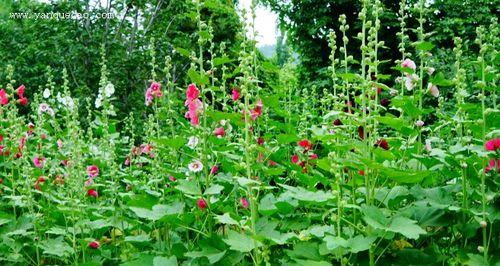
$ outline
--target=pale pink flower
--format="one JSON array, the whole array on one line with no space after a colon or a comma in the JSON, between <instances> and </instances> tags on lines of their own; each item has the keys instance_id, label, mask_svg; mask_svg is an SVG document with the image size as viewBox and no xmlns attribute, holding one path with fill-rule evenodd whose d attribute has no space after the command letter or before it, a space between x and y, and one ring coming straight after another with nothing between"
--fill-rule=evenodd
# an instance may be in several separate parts
<instances>
[{"instance_id":1,"label":"pale pink flower","mask_svg":"<svg viewBox=\"0 0 500 266\"><path fill-rule=\"evenodd\" d=\"M428 89L431 95L435 97L439 97L440 92L439 91L439 90L437 86L432 84L433 83L429 83L428 85Z\"/></svg>"},{"instance_id":2,"label":"pale pink flower","mask_svg":"<svg viewBox=\"0 0 500 266\"><path fill-rule=\"evenodd\" d=\"M408 59L406 59L401 63L401 67L404 67L412 69L414 71L416 70L416 66L415 62L410 59L406 58Z\"/></svg>"},{"instance_id":3,"label":"pale pink flower","mask_svg":"<svg viewBox=\"0 0 500 266\"><path fill-rule=\"evenodd\" d=\"M62 149L63 145L63 143L61 139L58 139L57 142L58 149Z\"/></svg>"}]
</instances>

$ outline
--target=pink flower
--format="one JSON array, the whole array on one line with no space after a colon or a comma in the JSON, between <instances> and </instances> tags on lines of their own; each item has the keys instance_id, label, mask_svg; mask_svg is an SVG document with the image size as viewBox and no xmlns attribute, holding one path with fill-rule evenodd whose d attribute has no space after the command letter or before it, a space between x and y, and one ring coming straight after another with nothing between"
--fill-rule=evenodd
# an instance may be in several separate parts
<instances>
[{"instance_id":1,"label":"pink flower","mask_svg":"<svg viewBox=\"0 0 500 266\"><path fill-rule=\"evenodd\" d=\"M316 154L311 154L310 156L309 154L309 159L312 160L318 159L318 155Z\"/></svg>"},{"instance_id":2,"label":"pink flower","mask_svg":"<svg viewBox=\"0 0 500 266\"><path fill-rule=\"evenodd\" d=\"M194 126L200 125L199 124L199 115L202 111L203 110L203 106L202 102L198 99L194 99L188 103L188 110L185 115L186 118L190 119L191 124ZM188 102L188 100L185 101Z\"/></svg>"},{"instance_id":3,"label":"pink flower","mask_svg":"<svg viewBox=\"0 0 500 266\"><path fill-rule=\"evenodd\" d=\"M425 148L427 152L430 152L432 149L431 141L428 139L425 141Z\"/></svg>"},{"instance_id":4,"label":"pink flower","mask_svg":"<svg viewBox=\"0 0 500 266\"><path fill-rule=\"evenodd\" d=\"M225 131L223 127L218 127L220 128L216 128L213 133L215 133L213 134L217 137L223 137L225 135Z\"/></svg>"},{"instance_id":5,"label":"pink flower","mask_svg":"<svg viewBox=\"0 0 500 266\"><path fill-rule=\"evenodd\" d=\"M176 180L177 179L173 176L171 175L170 174L169 179L171 182L175 182Z\"/></svg>"},{"instance_id":6,"label":"pink flower","mask_svg":"<svg viewBox=\"0 0 500 266\"><path fill-rule=\"evenodd\" d=\"M240 98L240 94L237 88L233 88L232 93L232 98L234 102L235 100L235 102Z\"/></svg>"},{"instance_id":7,"label":"pink flower","mask_svg":"<svg viewBox=\"0 0 500 266\"><path fill-rule=\"evenodd\" d=\"M1 105L5 105L9 103L8 97L5 90L3 89L1 89L0 92L0 103Z\"/></svg>"},{"instance_id":8,"label":"pink flower","mask_svg":"<svg viewBox=\"0 0 500 266\"><path fill-rule=\"evenodd\" d=\"M129 166L131 162L130 156L127 156L124 162L124 165Z\"/></svg>"},{"instance_id":9,"label":"pink flower","mask_svg":"<svg viewBox=\"0 0 500 266\"><path fill-rule=\"evenodd\" d=\"M294 154L291 158L291 160L293 164L297 164L299 160L299 158L297 154Z\"/></svg>"},{"instance_id":10,"label":"pink flower","mask_svg":"<svg viewBox=\"0 0 500 266\"><path fill-rule=\"evenodd\" d=\"M207 202L203 199L198 199L197 204L198 208L201 210L202 210L206 209L208 205L207 206Z\"/></svg>"},{"instance_id":11,"label":"pink flower","mask_svg":"<svg viewBox=\"0 0 500 266\"><path fill-rule=\"evenodd\" d=\"M195 84L190 84L187 89L186 93L186 97L187 99L185 104L186 106L188 105L188 101L192 101L198 98L199 94L199 90L196 86Z\"/></svg>"},{"instance_id":12,"label":"pink flower","mask_svg":"<svg viewBox=\"0 0 500 266\"><path fill-rule=\"evenodd\" d=\"M87 194L88 196L96 198L98 197L98 192L94 189L88 189Z\"/></svg>"},{"instance_id":13,"label":"pink flower","mask_svg":"<svg viewBox=\"0 0 500 266\"><path fill-rule=\"evenodd\" d=\"M91 178L89 178L85 181L84 186L86 186L87 187L92 185L93 183L93 179Z\"/></svg>"},{"instance_id":14,"label":"pink flower","mask_svg":"<svg viewBox=\"0 0 500 266\"><path fill-rule=\"evenodd\" d=\"M87 167L87 173L89 177L94 178L98 176L99 174L99 169L96 165L92 165Z\"/></svg>"},{"instance_id":15,"label":"pink flower","mask_svg":"<svg viewBox=\"0 0 500 266\"><path fill-rule=\"evenodd\" d=\"M489 162L489 164L486 168L485 166L485 173L489 173L490 171L495 169L495 163L497 167L497 172L500 172L500 160L491 159Z\"/></svg>"},{"instance_id":16,"label":"pink flower","mask_svg":"<svg viewBox=\"0 0 500 266\"><path fill-rule=\"evenodd\" d=\"M89 242L88 247L92 249L98 249L100 247L100 243L96 240L95 241Z\"/></svg>"},{"instance_id":17,"label":"pink flower","mask_svg":"<svg viewBox=\"0 0 500 266\"><path fill-rule=\"evenodd\" d=\"M211 168L210 175L215 175L217 173L218 169L217 165L215 165Z\"/></svg>"},{"instance_id":18,"label":"pink flower","mask_svg":"<svg viewBox=\"0 0 500 266\"><path fill-rule=\"evenodd\" d=\"M407 74L405 77L405 86L408 91L410 91L414 88L419 77L415 74L410 74L412 75Z\"/></svg>"},{"instance_id":19,"label":"pink flower","mask_svg":"<svg viewBox=\"0 0 500 266\"><path fill-rule=\"evenodd\" d=\"M61 149L63 145L63 143L61 139L58 139L57 142L58 149Z\"/></svg>"},{"instance_id":20,"label":"pink flower","mask_svg":"<svg viewBox=\"0 0 500 266\"><path fill-rule=\"evenodd\" d=\"M498 149L500 149L500 138L495 138L497 139L492 139L487 141L485 144L485 149L488 151L494 151Z\"/></svg>"},{"instance_id":21,"label":"pink flower","mask_svg":"<svg viewBox=\"0 0 500 266\"><path fill-rule=\"evenodd\" d=\"M152 82L152 83L148 89L146 90L145 97L145 105L147 106L151 105L151 104L154 99L155 98L159 98L163 96L163 94L161 90L161 84L160 84L156 82Z\"/></svg>"},{"instance_id":22,"label":"pink flower","mask_svg":"<svg viewBox=\"0 0 500 266\"><path fill-rule=\"evenodd\" d=\"M406 58L408 59L406 59L401 63L401 67L408 68L412 69L414 71L416 70L416 66L415 62L410 59Z\"/></svg>"},{"instance_id":23,"label":"pink flower","mask_svg":"<svg viewBox=\"0 0 500 266\"><path fill-rule=\"evenodd\" d=\"M38 168L39 168L39 169L43 167L43 165L45 158L41 157L34 157L33 160L34 165Z\"/></svg>"},{"instance_id":24,"label":"pink flower","mask_svg":"<svg viewBox=\"0 0 500 266\"><path fill-rule=\"evenodd\" d=\"M245 209L247 209L249 207L249 203L247 199L243 197L241 197L240 200L241 206Z\"/></svg>"},{"instance_id":25,"label":"pink flower","mask_svg":"<svg viewBox=\"0 0 500 266\"><path fill-rule=\"evenodd\" d=\"M439 97L439 90L437 86L432 84L433 83L429 83L428 85L428 89L431 95L435 97Z\"/></svg>"}]
</instances>

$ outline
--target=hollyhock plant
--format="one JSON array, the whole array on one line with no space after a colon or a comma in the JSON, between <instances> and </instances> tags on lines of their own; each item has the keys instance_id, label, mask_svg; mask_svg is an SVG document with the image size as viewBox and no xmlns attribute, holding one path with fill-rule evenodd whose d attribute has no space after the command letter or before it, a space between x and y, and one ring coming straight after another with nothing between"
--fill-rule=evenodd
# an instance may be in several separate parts
<instances>
[{"instance_id":1,"label":"hollyhock plant","mask_svg":"<svg viewBox=\"0 0 500 266\"><path fill-rule=\"evenodd\" d=\"M263 104L261 100L259 99L257 102L256 107L250 111L251 118L254 122L256 119L256 118L261 116L262 114L262 110Z\"/></svg>"},{"instance_id":2,"label":"hollyhock plant","mask_svg":"<svg viewBox=\"0 0 500 266\"><path fill-rule=\"evenodd\" d=\"M203 165L200 161L196 160L192 162L188 165L188 169L193 172L195 173L199 172L203 169Z\"/></svg>"},{"instance_id":3,"label":"hollyhock plant","mask_svg":"<svg viewBox=\"0 0 500 266\"><path fill-rule=\"evenodd\" d=\"M416 83L419 77L415 74L410 74L412 75L406 75L405 78L405 86L408 91L414 90L413 89L416 85Z\"/></svg>"},{"instance_id":4,"label":"hollyhock plant","mask_svg":"<svg viewBox=\"0 0 500 266\"><path fill-rule=\"evenodd\" d=\"M38 168L40 169L42 168L44 164L45 158L41 157L34 157L33 160L34 165Z\"/></svg>"},{"instance_id":5,"label":"hollyhock plant","mask_svg":"<svg viewBox=\"0 0 500 266\"><path fill-rule=\"evenodd\" d=\"M151 104L155 98L159 98L163 96L163 94L161 90L161 84L157 82L152 82L152 83L148 89L146 90L145 97L145 105L147 106L151 105Z\"/></svg>"},{"instance_id":6,"label":"hollyhock plant","mask_svg":"<svg viewBox=\"0 0 500 266\"><path fill-rule=\"evenodd\" d=\"M234 102L238 101L240 97L240 93L237 88L233 88L232 91L232 99Z\"/></svg>"},{"instance_id":7,"label":"hollyhock plant","mask_svg":"<svg viewBox=\"0 0 500 266\"><path fill-rule=\"evenodd\" d=\"M492 139L487 141L485 144L485 149L488 151L493 151L500 150L500 138L495 138L497 139Z\"/></svg>"},{"instance_id":8,"label":"hollyhock plant","mask_svg":"<svg viewBox=\"0 0 500 266\"><path fill-rule=\"evenodd\" d=\"M88 247L92 249L98 249L100 247L100 243L96 240L94 241L92 241L88 243Z\"/></svg>"},{"instance_id":9,"label":"hollyhock plant","mask_svg":"<svg viewBox=\"0 0 500 266\"><path fill-rule=\"evenodd\" d=\"M309 140L305 139L304 139L300 141L299 140L298 144L300 147L304 148L305 151L307 151L311 149L312 148L312 144Z\"/></svg>"},{"instance_id":10,"label":"hollyhock plant","mask_svg":"<svg viewBox=\"0 0 500 266\"><path fill-rule=\"evenodd\" d=\"M389 146L388 142L384 139L381 139L377 141L375 145L375 146L383 148L385 150L389 150Z\"/></svg>"},{"instance_id":11,"label":"hollyhock plant","mask_svg":"<svg viewBox=\"0 0 500 266\"><path fill-rule=\"evenodd\" d=\"M243 208L246 209L249 207L249 203L247 199L243 197L240 198L240 203Z\"/></svg>"},{"instance_id":12,"label":"hollyhock plant","mask_svg":"<svg viewBox=\"0 0 500 266\"><path fill-rule=\"evenodd\" d=\"M96 198L98 197L98 193L97 190L96 190L92 188L90 189L88 189L87 194L89 197L93 197Z\"/></svg>"},{"instance_id":13,"label":"hollyhock plant","mask_svg":"<svg viewBox=\"0 0 500 266\"><path fill-rule=\"evenodd\" d=\"M414 61L410 59L406 58L408 59L406 59L401 63L401 67L405 68L409 68L413 70L414 72L416 69L416 65Z\"/></svg>"},{"instance_id":14,"label":"hollyhock plant","mask_svg":"<svg viewBox=\"0 0 500 266\"><path fill-rule=\"evenodd\" d=\"M221 138L225 135L225 131L223 127L219 127L215 129L213 133L216 137Z\"/></svg>"},{"instance_id":15,"label":"hollyhock plant","mask_svg":"<svg viewBox=\"0 0 500 266\"><path fill-rule=\"evenodd\" d=\"M489 162L488 166L485 167L485 173L489 173L491 170L495 170L495 168L497 172L500 172L500 160L491 159Z\"/></svg>"},{"instance_id":16,"label":"hollyhock plant","mask_svg":"<svg viewBox=\"0 0 500 266\"><path fill-rule=\"evenodd\" d=\"M94 178L98 176L99 174L99 169L96 165L92 165L87 167L87 173L89 177Z\"/></svg>"},{"instance_id":17,"label":"hollyhock plant","mask_svg":"<svg viewBox=\"0 0 500 266\"><path fill-rule=\"evenodd\" d=\"M438 98L440 93L438 88L437 86L432 84L433 83L429 83L428 85L428 89L431 95L437 98L437 96Z\"/></svg>"},{"instance_id":18,"label":"hollyhock plant","mask_svg":"<svg viewBox=\"0 0 500 266\"><path fill-rule=\"evenodd\" d=\"M217 165L215 165L211 168L210 175L215 175L217 173L218 169Z\"/></svg>"},{"instance_id":19,"label":"hollyhock plant","mask_svg":"<svg viewBox=\"0 0 500 266\"><path fill-rule=\"evenodd\" d=\"M9 103L8 97L5 90L3 89L1 89L0 92L0 103L1 105L5 105Z\"/></svg>"},{"instance_id":20,"label":"hollyhock plant","mask_svg":"<svg viewBox=\"0 0 500 266\"><path fill-rule=\"evenodd\" d=\"M200 210L203 210L207 208L208 207L207 202L203 199L198 199L197 201L197 205Z\"/></svg>"},{"instance_id":21,"label":"hollyhock plant","mask_svg":"<svg viewBox=\"0 0 500 266\"><path fill-rule=\"evenodd\" d=\"M187 89L186 92L186 99L185 104L188 108L188 110L185 115L186 118L190 119L191 124L194 126L198 126L199 124L199 115L203 110L203 104L198 98L200 92L199 91L195 84L190 84Z\"/></svg>"}]
</instances>

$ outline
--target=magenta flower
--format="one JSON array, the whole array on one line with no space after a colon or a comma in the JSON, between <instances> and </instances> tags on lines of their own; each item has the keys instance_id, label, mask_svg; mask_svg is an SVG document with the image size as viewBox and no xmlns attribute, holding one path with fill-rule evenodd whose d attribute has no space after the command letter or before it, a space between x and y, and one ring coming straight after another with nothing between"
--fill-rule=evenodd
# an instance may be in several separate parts
<instances>
[{"instance_id":1,"label":"magenta flower","mask_svg":"<svg viewBox=\"0 0 500 266\"><path fill-rule=\"evenodd\" d=\"M87 173L89 177L94 178L98 176L99 174L99 169L96 165L92 165L87 167Z\"/></svg>"}]
</instances>

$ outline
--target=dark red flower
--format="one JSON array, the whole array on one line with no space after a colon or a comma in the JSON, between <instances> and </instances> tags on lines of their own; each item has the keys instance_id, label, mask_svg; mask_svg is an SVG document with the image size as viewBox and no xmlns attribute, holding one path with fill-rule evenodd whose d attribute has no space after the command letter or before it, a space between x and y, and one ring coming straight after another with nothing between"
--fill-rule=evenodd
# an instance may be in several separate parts
<instances>
[{"instance_id":1,"label":"dark red flower","mask_svg":"<svg viewBox=\"0 0 500 266\"><path fill-rule=\"evenodd\" d=\"M257 140L257 144L259 145L263 145L264 141L264 138L263 137L259 137Z\"/></svg>"},{"instance_id":2,"label":"dark red flower","mask_svg":"<svg viewBox=\"0 0 500 266\"><path fill-rule=\"evenodd\" d=\"M391 101L389 99L385 98L383 98L382 100L381 98L380 104L385 107L388 107L390 105Z\"/></svg>"},{"instance_id":3,"label":"dark red flower","mask_svg":"<svg viewBox=\"0 0 500 266\"><path fill-rule=\"evenodd\" d=\"M359 170L358 173L359 175L364 176L365 174L364 170Z\"/></svg>"},{"instance_id":4,"label":"dark red flower","mask_svg":"<svg viewBox=\"0 0 500 266\"><path fill-rule=\"evenodd\" d=\"M389 150L389 146L388 142L384 139L381 139L377 141L375 145L376 147L380 147L384 149L385 150Z\"/></svg>"},{"instance_id":5,"label":"dark red flower","mask_svg":"<svg viewBox=\"0 0 500 266\"><path fill-rule=\"evenodd\" d=\"M338 126L343 125L342 121L340 119L336 119L335 121L334 119L333 125Z\"/></svg>"},{"instance_id":6,"label":"dark red flower","mask_svg":"<svg viewBox=\"0 0 500 266\"><path fill-rule=\"evenodd\" d=\"M361 126L359 126L358 129L357 128L359 138L362 140L364 139L364 128Z\"/></svg>"}]
</instances>

